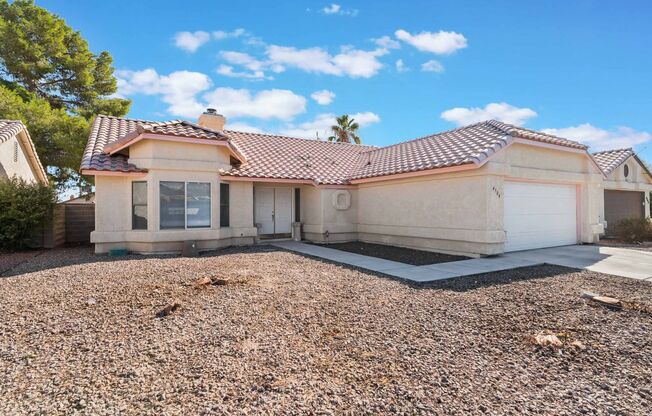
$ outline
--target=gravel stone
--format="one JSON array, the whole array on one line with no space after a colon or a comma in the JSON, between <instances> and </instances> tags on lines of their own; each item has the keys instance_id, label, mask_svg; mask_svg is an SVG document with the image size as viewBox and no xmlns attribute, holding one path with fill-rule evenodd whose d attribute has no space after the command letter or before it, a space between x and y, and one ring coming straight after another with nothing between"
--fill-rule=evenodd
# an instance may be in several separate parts
<instances>
[{"instance_id":1,"label":"gravel stone","mask_svg":"<svg viewBox=\"0 0 652 416\"><path fill-rule=\"evenodd\" d=\"M0 414L159 414L484 414L493 415L648 414L652 403L652 315L642 309L611 310L581 298L582 290L612 296L635 305L652 306L652 283L553 266L540 266L443 281L425 286L411 285L376 274L267 247L232 248L191 258L172 256L128 256L117 258L92 254L90 247L47 251L6 272L0 283ZM533 336L548 331L560 337L562 347L540 347L529 342ZM173 301L184 305L162 320L156 313ZM224 279L228 284L194 286L194 282L205 277Z\"/></svg>"}]
</instances>

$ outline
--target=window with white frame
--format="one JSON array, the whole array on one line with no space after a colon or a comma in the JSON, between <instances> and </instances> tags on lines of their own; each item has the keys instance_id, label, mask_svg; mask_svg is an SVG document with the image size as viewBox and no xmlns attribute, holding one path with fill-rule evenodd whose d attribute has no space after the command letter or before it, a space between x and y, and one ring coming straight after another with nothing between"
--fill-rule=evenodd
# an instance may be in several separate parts
<instances>
[{"instance_id":1,"label":"window with white frame","mask_svg":"<svg viewBox=\"0 0 652 416\"><path fill-rule=\"evenodd\" d=\"M147 182L143 181L134 181L132 184L132 230L147 230Z\"/></svg>"},{"instance_id":2,"label":"window with white frame","mask_svg":"<svg viewBox=\"0 0 652 416\"><path fill-rule=\"evenodd\" d=\"M211 224L211 206L210 183L206 182L188 182L162 181L160 184L160 229L179 229L210 228Z\"/></svg>"}]
</instances>

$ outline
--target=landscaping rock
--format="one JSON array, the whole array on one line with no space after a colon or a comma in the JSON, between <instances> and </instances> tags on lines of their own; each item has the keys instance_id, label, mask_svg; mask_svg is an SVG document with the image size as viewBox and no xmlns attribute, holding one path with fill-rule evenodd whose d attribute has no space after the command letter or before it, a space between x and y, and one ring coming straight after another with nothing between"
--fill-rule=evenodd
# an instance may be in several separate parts
<instances>
[{"instance_id":1,"label":"landscaping rock","mask_svg":"<svg viewBox=\"0 0 652 416\"><path fill-rule=\"evenodd\" d=\"M426 286L411 285L380 275L263 246L222 250L197 257L129 255L117 258L93 254L92 246L49 250L12 269L0 284L0 415L119 414L252 414L403 414L574 415L578 413L636 415L649 414L652 387L651 314L640 312L652 305L652 283L554 266L541 266L436 282ZM640 306L613 313L603 307L588 307L578 296L582 288ZM536 334L555 335L564 346L539 348L523 340ZM201 276L218 276L229 284L200 291L192 284ZM183 306L162 320L152 318L164 305L177 303ZM98 301L91 308L86 303L90 296Z\"/></svg>"}]
</instances>

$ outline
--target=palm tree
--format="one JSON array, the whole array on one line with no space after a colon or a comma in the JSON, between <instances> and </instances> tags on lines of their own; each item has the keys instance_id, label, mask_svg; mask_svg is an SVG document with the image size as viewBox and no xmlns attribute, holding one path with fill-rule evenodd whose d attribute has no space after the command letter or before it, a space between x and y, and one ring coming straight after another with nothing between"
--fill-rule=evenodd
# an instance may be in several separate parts
<instances>
[{"instance_id":1,"label":"palm tree","mask_svg":"<svg viewBox=\"0 0 652 416\"><path fill-rule=\"evenodd\" d=\"M349 143L354 142L357 144L361 144L360 138L356 133L359 127L359 126L352 117L350 120L347 114L341 116L336 118L337 125L330 126L334 135L328 138L329 141L334 142L340 142Z\"/></svg>"}]
</instances>

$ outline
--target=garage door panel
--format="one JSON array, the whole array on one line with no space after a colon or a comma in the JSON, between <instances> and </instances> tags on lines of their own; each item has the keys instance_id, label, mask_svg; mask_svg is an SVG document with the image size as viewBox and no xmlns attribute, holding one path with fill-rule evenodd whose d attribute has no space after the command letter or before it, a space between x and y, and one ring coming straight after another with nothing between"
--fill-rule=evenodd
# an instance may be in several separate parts
<instances>
[{"instance_id":1,"label":"garage door panel","mask_svg":"<svg viewBox=\"0 0 652 416\"><path fill-rule=\"evenodd\" d=\"M577 243L576 188L572 185L544 184L533 183L505 182L504 216L504 226L506 233L505 251L513 251L573 244Z\"/></svg>"}]
</instances>

